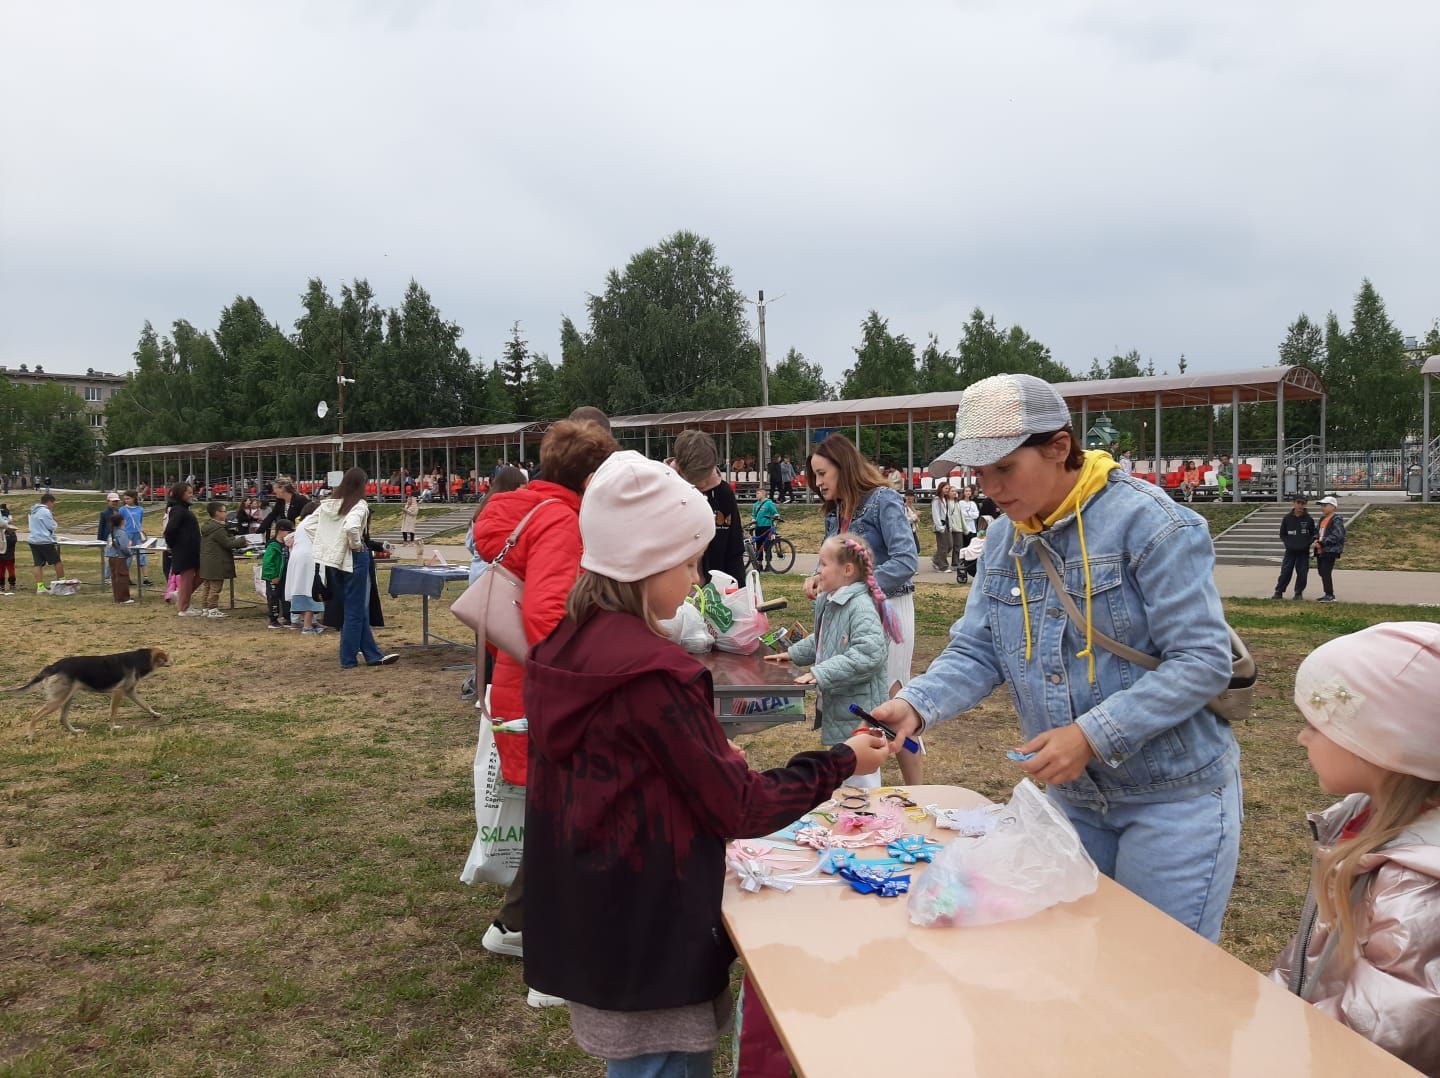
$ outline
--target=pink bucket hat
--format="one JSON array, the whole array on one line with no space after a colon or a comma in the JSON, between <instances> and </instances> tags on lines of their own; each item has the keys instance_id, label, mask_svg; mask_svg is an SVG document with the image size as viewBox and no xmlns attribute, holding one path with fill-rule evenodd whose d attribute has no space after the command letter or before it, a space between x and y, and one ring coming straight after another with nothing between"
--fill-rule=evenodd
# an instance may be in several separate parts
<instances>
[{"instance_id":1,"label":"pink bucket hat","mask_svg":"<svg viewBox=\"0 0 1440 1078\"><path fill-rule=\"evenodd\" d=\"M582 499L579 520L584 548L580 567L621 582L633 582L680 565L704 551L716 533L715 519L706 497L670 467L630 450L612 453L592 476Z\"/></svg>"},{"instance_id":2,"label":"pink bucket hat","mask_svg":"<svg viewBox=\"0 0 1440 1078\"><path fill-rule=\"evenodd\" d=\"M1440 782L1440 705L1436 698L1440 685L1440 624L1421 622L1383 623L1327 642L1309 654L1297 669L1294 701L1306 720L1327 738L1365 760L1394 772Z\"/></svg>"}]
</instances>

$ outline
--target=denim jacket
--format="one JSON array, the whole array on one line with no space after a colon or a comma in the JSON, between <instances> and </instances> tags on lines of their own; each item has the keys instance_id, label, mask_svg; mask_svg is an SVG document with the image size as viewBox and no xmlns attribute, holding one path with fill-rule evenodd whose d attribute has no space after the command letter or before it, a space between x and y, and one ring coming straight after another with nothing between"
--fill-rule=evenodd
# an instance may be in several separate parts
<instances>
[{"instance_id":1,"label":"denim jacket","mask_svg":"<svg viewBox=\"0 0 1440 1078\"><path fill-rule=\"evenodd\" d=\"M1171 801L1198 796L1221 785L1239 756L1234 735L1203 705L1228 685L1232 667L1228 633L1213 576L1214 550L1205 521L1154 486L1116 471L1080 509L1083 538L1073 513L1038 535L1020 534L1005 517L992 525L963 616L951 629L951 641L926 671L900 692L928 724L945 721L978 704L1002 681L1008 685L1026 740L1046 730L1078 722L1096 753L1080 778L1053 788L1067 802L1104 810L1108 804ZM1034 546L1043 542L1063 569L1066 588L1083 614L1086 606L1087 562L1094 629L1162 661L1150 672L1094 645L1094 682L1090 682L1088 659L1077 656L1085 647L1085 628L1074 624L1057 601ZM1031 637L1027 661L1026 607Z\"/></svg>"},{"instance_id":2,"label":"denim jacket","mask_svg":"<svg viewBox=\"0 0 1440 1078\"><path fill-rule=\"evenodd\" d=\"M849 524L849 532L864 539L875 556L875 580L888 598L909 593L914 590L913 579L919 568L917 541L905 513L903 497L891 487L877 487L868 492ZM825 514L825 534L827 539L840 532L838 514L833 508Z\"/></svg>"},{"instance_id":3,"label":"denim jacket","mask_svg":"<svg viewBox=\"0 0 1440 1078\"><path fill-rule=\"evenodd\" d=\"M819 708L822 724L822 743L828 746L846 741L859 722L847 709L854 703L869 711L888 698L888 644L880 615L866 584L858 582L816 598L814 633L788 648L789 659L798 666L810 666L822 697Z\"/></svg>"}]
</instances>

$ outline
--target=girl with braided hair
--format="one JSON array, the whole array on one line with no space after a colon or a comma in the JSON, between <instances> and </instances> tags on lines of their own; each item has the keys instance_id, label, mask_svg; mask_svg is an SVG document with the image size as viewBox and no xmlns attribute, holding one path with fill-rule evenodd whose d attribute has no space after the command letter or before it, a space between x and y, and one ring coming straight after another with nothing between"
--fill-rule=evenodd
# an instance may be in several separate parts
<instances>
[{"instance_id":1,"label":"girl with braided hair","mask_svg":"<svg viewBox=\"0 0 1440 1078\"><path fill-rule=\"evenodd\" d=\"M814 684L819 690L816 723L825 746L841 744L853 735L858 722L848 709L852 703L870 711L888 698L888 642L900 639L904 632L874 575L874 556L863 538L847 533L831 537L822 544L819 559L814 633L790 647L787 654L766 656L767 660L811 668L796 678L796 684ZM850 785L876 787L882 783L879 772L851 778Z\"/></svg>"}]
</instances>

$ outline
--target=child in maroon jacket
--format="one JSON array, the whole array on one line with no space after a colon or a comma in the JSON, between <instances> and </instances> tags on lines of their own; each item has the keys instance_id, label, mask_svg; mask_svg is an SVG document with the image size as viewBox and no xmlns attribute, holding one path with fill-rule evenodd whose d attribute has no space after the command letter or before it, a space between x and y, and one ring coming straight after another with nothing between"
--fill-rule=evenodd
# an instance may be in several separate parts
<instances>
[{"instance_id":1,"label":"child in maroon jacket","mask_svg":"<svg viewBox=\"0 0 1440 1078\"><path fill-rule=\"evenodd\" d=\"M735 956L720 915L727 839L768 835L822 802L852 774L875 772L888 751L884 739L865 732L826 751L800 753L786 767L752 773L715 718L711 677L699 662L665 638L657 623L672 616L696 580L696 566L714 533L713 515L704 496L664 465L628 451L614 454L596 471L581 502L582 568L560 627L530 652L523 696L531 735L524 858L526 888L525 975L530 987L568 1001L575 1038L584 1050L607 1060L609 1075L669 1073L667 1066L704 1074L729 1012L728 971Z\"/></svg>"}]
</instances>

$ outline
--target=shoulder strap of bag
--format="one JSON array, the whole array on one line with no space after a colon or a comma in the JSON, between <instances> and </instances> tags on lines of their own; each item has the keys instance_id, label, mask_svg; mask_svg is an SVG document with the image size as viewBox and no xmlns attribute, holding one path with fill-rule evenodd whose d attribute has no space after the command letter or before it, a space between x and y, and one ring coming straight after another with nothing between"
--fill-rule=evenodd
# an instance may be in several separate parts
<instances>
[{"instance_id":1,"label":"shoulder strap of bag","mask_svg":"<svg viewBox=\"0 0 1440 1078\"><path fill-rule=\"evenodd\" d=\"M532 518L543 506L560 501L556 498L548 498L535 505L519 522L511 533L500 551L490 564L495 565L501 564L507 555L517 542L523 530Z\"/></svg>"},{"instance_id":2,"label":"shoulder strap of bag","mask_svg":"<svg viewBox=\"0 0 1440 1078\"><path fill-rule=\"evenodd\" d=\"M1252 656L1243 640L1227 622L1226 626L1232 655L1232 686L1253 684L1257 676L1257 668ZM1070 596L1048 550L1037 541L1035 548L1042 565L1062 605L1074 624L1083 630L1084 624L1083 614ZM1092 626L1091 631L1094 642L1114 654L1146 669L1153 670L1159 667L1159 659L1120 643Z\"/></svg>"},{"instance_id":3,"label":"shoulder strap of bag","mask_svg":"<svg viewBox=\"0 0 1440 1078\"><path fill-rule=\"evenodd\" d=\"M1085 624L1084 616L1069 594L1049 551L1037 540L1034 547L1044 570L1067 614L1075 625L1083 631ZM1159 659L1122 644L1091 626L1091 632L1094 643L1129 662L1149 670L1158 669Z\"/></svg>"}]
</instances>

